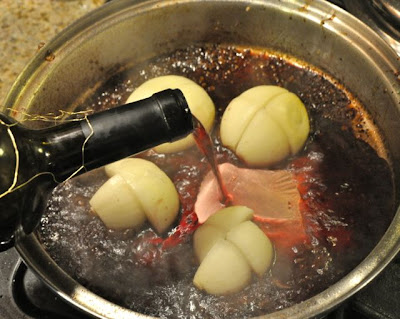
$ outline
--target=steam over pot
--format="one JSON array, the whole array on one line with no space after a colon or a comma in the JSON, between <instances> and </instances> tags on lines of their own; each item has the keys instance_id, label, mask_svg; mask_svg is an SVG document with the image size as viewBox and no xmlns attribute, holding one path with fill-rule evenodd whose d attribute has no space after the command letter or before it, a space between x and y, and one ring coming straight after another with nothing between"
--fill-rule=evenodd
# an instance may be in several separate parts
<instances>
[{"instance_id":1,"label":"steam over pot","mask_svg":"<svg viewBox=\"0 0 400 319\"><path fill-rule=\"evenodd\" d=\"M123 0L111 2L76 22L43 48L22 73L8 96L5 106L33 114L43 114L63 109L71 112L99 82L108 78L122 66L137 63L192 44L219 43L272 49L295 56L325 71L337 79L356 95L367 108L382 131L388 150L392 157L395 182L396 205L399 201L400 165L400 141L398 135L400 128L400 82L398 76L400 65L398 58L388 45L363 24L339 8L321 0L308 1L292 0L260 0L250 1L218 0L134 1ZM389 229L370 255L352 272L325 291L302 303L266 316L266 318L307 318L320 315L328 311L360 289L379 273L400 249L400 212L397 212ZM41 246L35 235L21 235L17 236L16 247L24 260L48 285L62 297L82 310L100 318L138 318L143 316L113 304L99 297L80 285L60 269L50 258ZM51 52L56 56L50 63L45 58Z\"/></svg>"}]
</instances>

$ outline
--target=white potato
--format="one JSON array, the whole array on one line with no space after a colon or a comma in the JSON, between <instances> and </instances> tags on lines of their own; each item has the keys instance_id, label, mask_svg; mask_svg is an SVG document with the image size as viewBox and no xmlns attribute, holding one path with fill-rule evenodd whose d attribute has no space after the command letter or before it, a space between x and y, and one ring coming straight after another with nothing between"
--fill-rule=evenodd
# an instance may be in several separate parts
<instances>
[{"instance_id":1,"label":"white potato","mask_svg":"<svg viewBox=\"0 0 400 319\"><path fill-rule=\"evenodd\" d=\"M288 156L297 153L303 146L308 136L310 127L308 115L304 105L296 95L280 87L264 85L255 87L246 91L231 101L224 113L222 118L220 131L222 143L236 153L241 158L250 165L255 166L267 166L278 162Z\"/></svg>"},{"instance_id":2,"label":"white potato","mask_svg":"<svg viewBox=\"0 0 400 319\"><path fill-rule=\"evenodd\" d=\"M193 246L197 260L201 263L206 255L207 255L209 251L213 246L219 239L225 239L225 231L215 226L211 225L203 225L198 228L194 234L193 239Z\"/></svg>"},{"instance_id":3,"label":"white potato","mask_svg":"<svg viewBox=\"0 0 400 319\"><path fill-rule=\"evenodd\" d=\"M136 172L140 172L144 169L159 173L162 175L166 174L160 170L155 164L150 161L138 158L126 158L109 164L104 167L106 173L108 177L111 177L122 172L130 171L133 175L135 171Z\"/></svg>"},{"instance_id":4,"label":"white potato","mask_svg":"<svg viewBox=\"0 0 400 319\"><path fill-rule=\"evenodd\" d=\"M200 121L208 132L210 132L214 122L215 116L215 106L208 94L201 86L191 80L181 76L172 75L168 75L151 79L139 86L128 98L127 103L134 102L149 97L155 93L167 89L180 89L184 95L192 114ZM156 147L155 151L159 153L169 153L181 151L195 144L192 134L183 139L170 143L166 143Z\"/></svg>"},{"instance_id":5,"label":"white potato","mask_svg":"<svg viewBox=\"0 0 400 319\"><path fill-rule=\"evenodd\" d=\"M212 225L217 227L225 231L225 233L234 227L245 221L252 219L254 213L253 210L245 206L232 206L230 207L224 208L220 210L208 218L204 225Z\"/></svg>"},{"instance_id":6,"label":"white potato","mask_svg":"<svg viewBox=\"0 0 400 319\"><path fill-rule=\"evenodd\" d=\"M148 220L158 233L162 233L169 228L176 218L179 211L179 196L173 183L167 175L157 166L153 163L144 159L134 158L129 158L111 164L106 166L105 170L108 176L114 176L117 174L123 177L127 182L137 197L141 205Z\"/></svg>"},{"instance_id":7,"label":"white potato","mask_svg":"<svg viewBox=\"0 0 400 319\"><path fill-rule=\"evenodd\" d=\"M198 289L205 290L207 293L217 295L224 295L237 292L244 288L250 281L251 277L251 269L246 259L237 247L226 240L220 239L216 243L208 253L199 267L194 277L193 282Z\"/></svg>"},{"instance_id":8,"label":"white potato","mask_svg":"<svg viewBox=\"0 0 400 319\"><path fill-rule=\"evenodd\" d=\"M242 253L246 258L252 269L258 276L262 276L269 268L273 262L274 254L273 246L269 239L257 225L250 221L245 221L232 229L226 234L226 239L235 245Z\"/></svg>"},{"instance_id":9,"label":"white potato","mask_svg":"<svg viewBox=\"0 0 400 319\"><path fill-rule=\"evenodd\" d=\"M279 161L284 158L290 153L290 149L287 137L282 129L268 114L265 109L260 109L247 127L246 131L242 135L236 149L236 154L247 162L250 166L267 166Z\"/></svg>"},{"instance_id":10,"label":"white potato","mask_svg":"<svg viewBox=\"0 0 400 319\"><path fill-rule=\"evenodd\" d=\"M268 113L279 125L283 130L287 137L291 152L292 155L297 153L302 147L308 136L310 127L309 122L308 115L304 105L300 99L295 94L288 92L288 93L279 95L270 100L265 108Z\"/></svg>"},{"instance_id":11,"label":"white potato","mask_svg":"<svg viewBox=\"0 0 400 319\"><path fill-rule=\"evenodd\" d=\"M234 206L222 209L207 219L205 223L198 228L194 234L193 241L194 252L200 264L193 281L196 287L202 289L211 294L222 295L238 291L244 288L248 283L250 279L247 268L254 272L259 276L264 275L271 265L274 258L274 250L272 244L269 239L257 225L250 221L253 216L253 211L245 206Z\"/></svg>"},{"instance_id":12,"label":"white potato","mask_svg":"<svg viewBox=\"0 0 400 319\"><path fill-rule=\"evenodd\" d=\"M146 216L144 210L135 194L127 182L119 175L115 175L102 185L89 202L94 211L108 228L114 229L133 228L141 226L146 219Z\"/></svg>"},{"instance_id":13,"label":"white potato","mask_svg":"<svg viewBox=\"0 0 400 319\"><path fill-rule=\"evenodd\" d=\"M235 150L240 140L248 125L258 111L265 106L266 101L279 94L287 92L285 89L277 86L258 86L244 92L240 95L231 101L223 115L221 122L221 138L225 146L229 147L230 149ZM264 99L259 99L261 95Z\"/></svg>"}]
</instances>

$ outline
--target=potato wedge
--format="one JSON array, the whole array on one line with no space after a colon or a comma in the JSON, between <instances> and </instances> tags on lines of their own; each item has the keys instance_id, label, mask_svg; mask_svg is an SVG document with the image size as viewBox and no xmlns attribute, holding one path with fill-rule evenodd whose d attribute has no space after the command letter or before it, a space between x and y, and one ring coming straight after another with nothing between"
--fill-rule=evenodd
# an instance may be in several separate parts
<instances>
[{"instance_id":1,"label":"potato wedge","mask_svg":"<svg viewBox=\"0 0 400 319\"><path fill-rule=\"evenodd\" d=\"M201 264L204 258L208 253L215 243L220 239L225 239L225 231L215 226L211 225L203 225L198 228L194 234L193 239L193 245L196 257Z\"/></svg>"},{"instance_id":2,"label":"potato wedge","mask_svg":"<svg viewBox=\"0 0 400 319\"><path fill-rule=\"evenodd\" d=\"M262 167L271 165L281 160L290 154L290 148L287 136L280 126L270 116L265 109L261 109L251 121L242 136L236 148L236 154L248 164L254 167L262 166Z\"/></svg>"},{"instance_id":3,"label":"potato wedge","mask_svg":"<svg viewBox=\"0 0 400 319\"><path fill-rule=\"evenodd\" d=\"M302 147L308 136L310 128L308 115L303 103L295 94L288 92L288 93L276 96L269 101L265 108L265 109L270 116L282 129L284 131L287 138L290 149L290 153L293 155L297 153Z\"/></svg>"},{"instance_id":4,"label":"potato wedge","mask_svg":"<svg viewBox=\"0 0 400 319\"><path fill-rule=\"evenodd\" d=\"M246 221L231 229L226 235L226 239L235 245L242 253L246 258L252 269L260 278L268 270L272 263L274 258L274 250L271 242L269 239L257 225L250 221Z\"/></svg>"},{"instance_id":5,"label":"potato wedge","mask_svg":"<svg viewBox=\"0 0 400 319\"><path fill-rule=\"evenodd\" d=\"M106 173L108 177L111 177L122 172L130 172L131 174L135 174L142 175L142 170L144 169L152 171L154 173L158 173L161 175L165 174L155 164L150 161L138 158L126 158L109 164L104 167Z\"/></svg>"},{"instance_id":6,"label":"potato wedge","mask_svg":"<svg viewBox=\"0 0 400 319\"><path fill-rule=\"evenodd\" d=\"M143 159L135 158L129 158L110 164L105 167L106 174L109 176L119 175L125 179L137 197L141 205L148 220L158 233L163 233L169 228L176 218L179 211L179 197L176 188L168 176L152 162Z\"/></svg>"},{"instance_id":7,"label":"potato wedge","mask_svg":"<svg viewBox=\"0 0 400 319\"><path fill-rule=\"evenodd\" d=\"M266 102L278 95L288 91L278 86L270 86L264 85L262 86L258 86L244 92L230 102L221 120L221 138L225 146L226 146L232 150L236 149L239 142L248 125L258 111L265 106ZM261 95L264 98L260 98Z\"/></svg>"},{"instance_id":8,"label":"potato wedge","mask_svg":"<svg viewBox=\"0 0 400 319\"><path fill-rule=\"evenodd\" d=\"M104 184L100 188L95 194L90 201L90 205L94 211L108 228L114 229L135 228L140 227L146 219L143 207L132 189L123 177L119 175L115 175Z\"/></svg>"},{"instance_id":9,"label":"potato wedge","mask_svg":"<svg viewBox=\"0 0 400 319\"><path fill-rule=\"evenodd\" d=\"M254 211L249 208L245 206L233 206L222 209L213 215L208 218L204 225L212 225L224 230L226 232L232 228L245 221L252 219Z\"/></svg>"},{"instance_id":10,"label":"potato wedge","mask_svg":"<svg viewBox=\"0 0 400 319\"><path fill-rule=\"evenodd\" d=\"M200 265L194 277L193 282L198 289L205 290L207 293L217 295L225 295L237 292L244 288L250 281L251 277L251 269L246 259L237 247L226 240L220 239L216 243L211 249L205 257L203 261Z\"/></svg>"}]
</instances>

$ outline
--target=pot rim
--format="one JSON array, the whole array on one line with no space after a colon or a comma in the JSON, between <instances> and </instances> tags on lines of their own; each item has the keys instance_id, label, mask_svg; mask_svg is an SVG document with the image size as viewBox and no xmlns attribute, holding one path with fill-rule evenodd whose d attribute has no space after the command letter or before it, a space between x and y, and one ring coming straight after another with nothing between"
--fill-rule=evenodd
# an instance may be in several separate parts
<instances>
[{"instance_id":1,"label":"pot rim","mask_svg":"<svg viewBox=\"0 0 400 319\"><path fill-rule=\"evenodd\" d=\"M296 9L295 14L317 23L321 23L321 27L328 29L347 39L352 44L356 45L362 50L369 50L382 70L389 71L387 75L393 86L398 89L393 95L396 100L400 102L400 90L399 79L395 76L400 68L399 59L393 50L371 29L342 9L322 0L309 1L305 0L247 0L248 5L258 4L291 10ZM375 248L371 252L360 264L347 275L324 291L303 302L282 310L263 316L258 318L310 318L330 311L370 282L394 257L400 250L400 208L394 217L390 226ZM40 71L47 51L58 52L66 54L95 33L98 27L104 28L127 15L131 16L142 13L155 7L178 5L184 3L197 2L202 0L162 0L138 1L122 0L108 3L80 19L66 29L46 45L31 61L17 79L6 99L5 107L17 104L20 96L30 79ZM76 307L98 318L152 318L119 306L108 301L91 292L78 283L62 270L49 256L42 247L34 234L26 235L20 229L16 234L16 248L24 261L47 285L61 297ZM239 2L236 0L220 0L220 2ZM335 19L327 19L335 13ZM216 0L203 0L209 2Z\"/></svg>"}]
</instances>

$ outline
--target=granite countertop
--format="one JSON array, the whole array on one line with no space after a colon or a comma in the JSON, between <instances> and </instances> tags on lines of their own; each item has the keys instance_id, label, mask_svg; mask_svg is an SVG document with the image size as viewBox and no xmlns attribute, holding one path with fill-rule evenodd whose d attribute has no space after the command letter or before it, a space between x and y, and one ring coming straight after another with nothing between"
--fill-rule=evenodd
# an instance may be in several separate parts
<instances>
[{"instance_id":1,"label":"granite countertop","mask_svg":"<svg viewBox=\"0 0 400 319\"><path fill-rule=\"evenodd\" d=\"M0 108L4 102L7 94L11 88L13 83L26 65L44 43L46 43L63 29L83 15L104 4L105 0L0 0Z\"/></svg>"}]
</instances>

